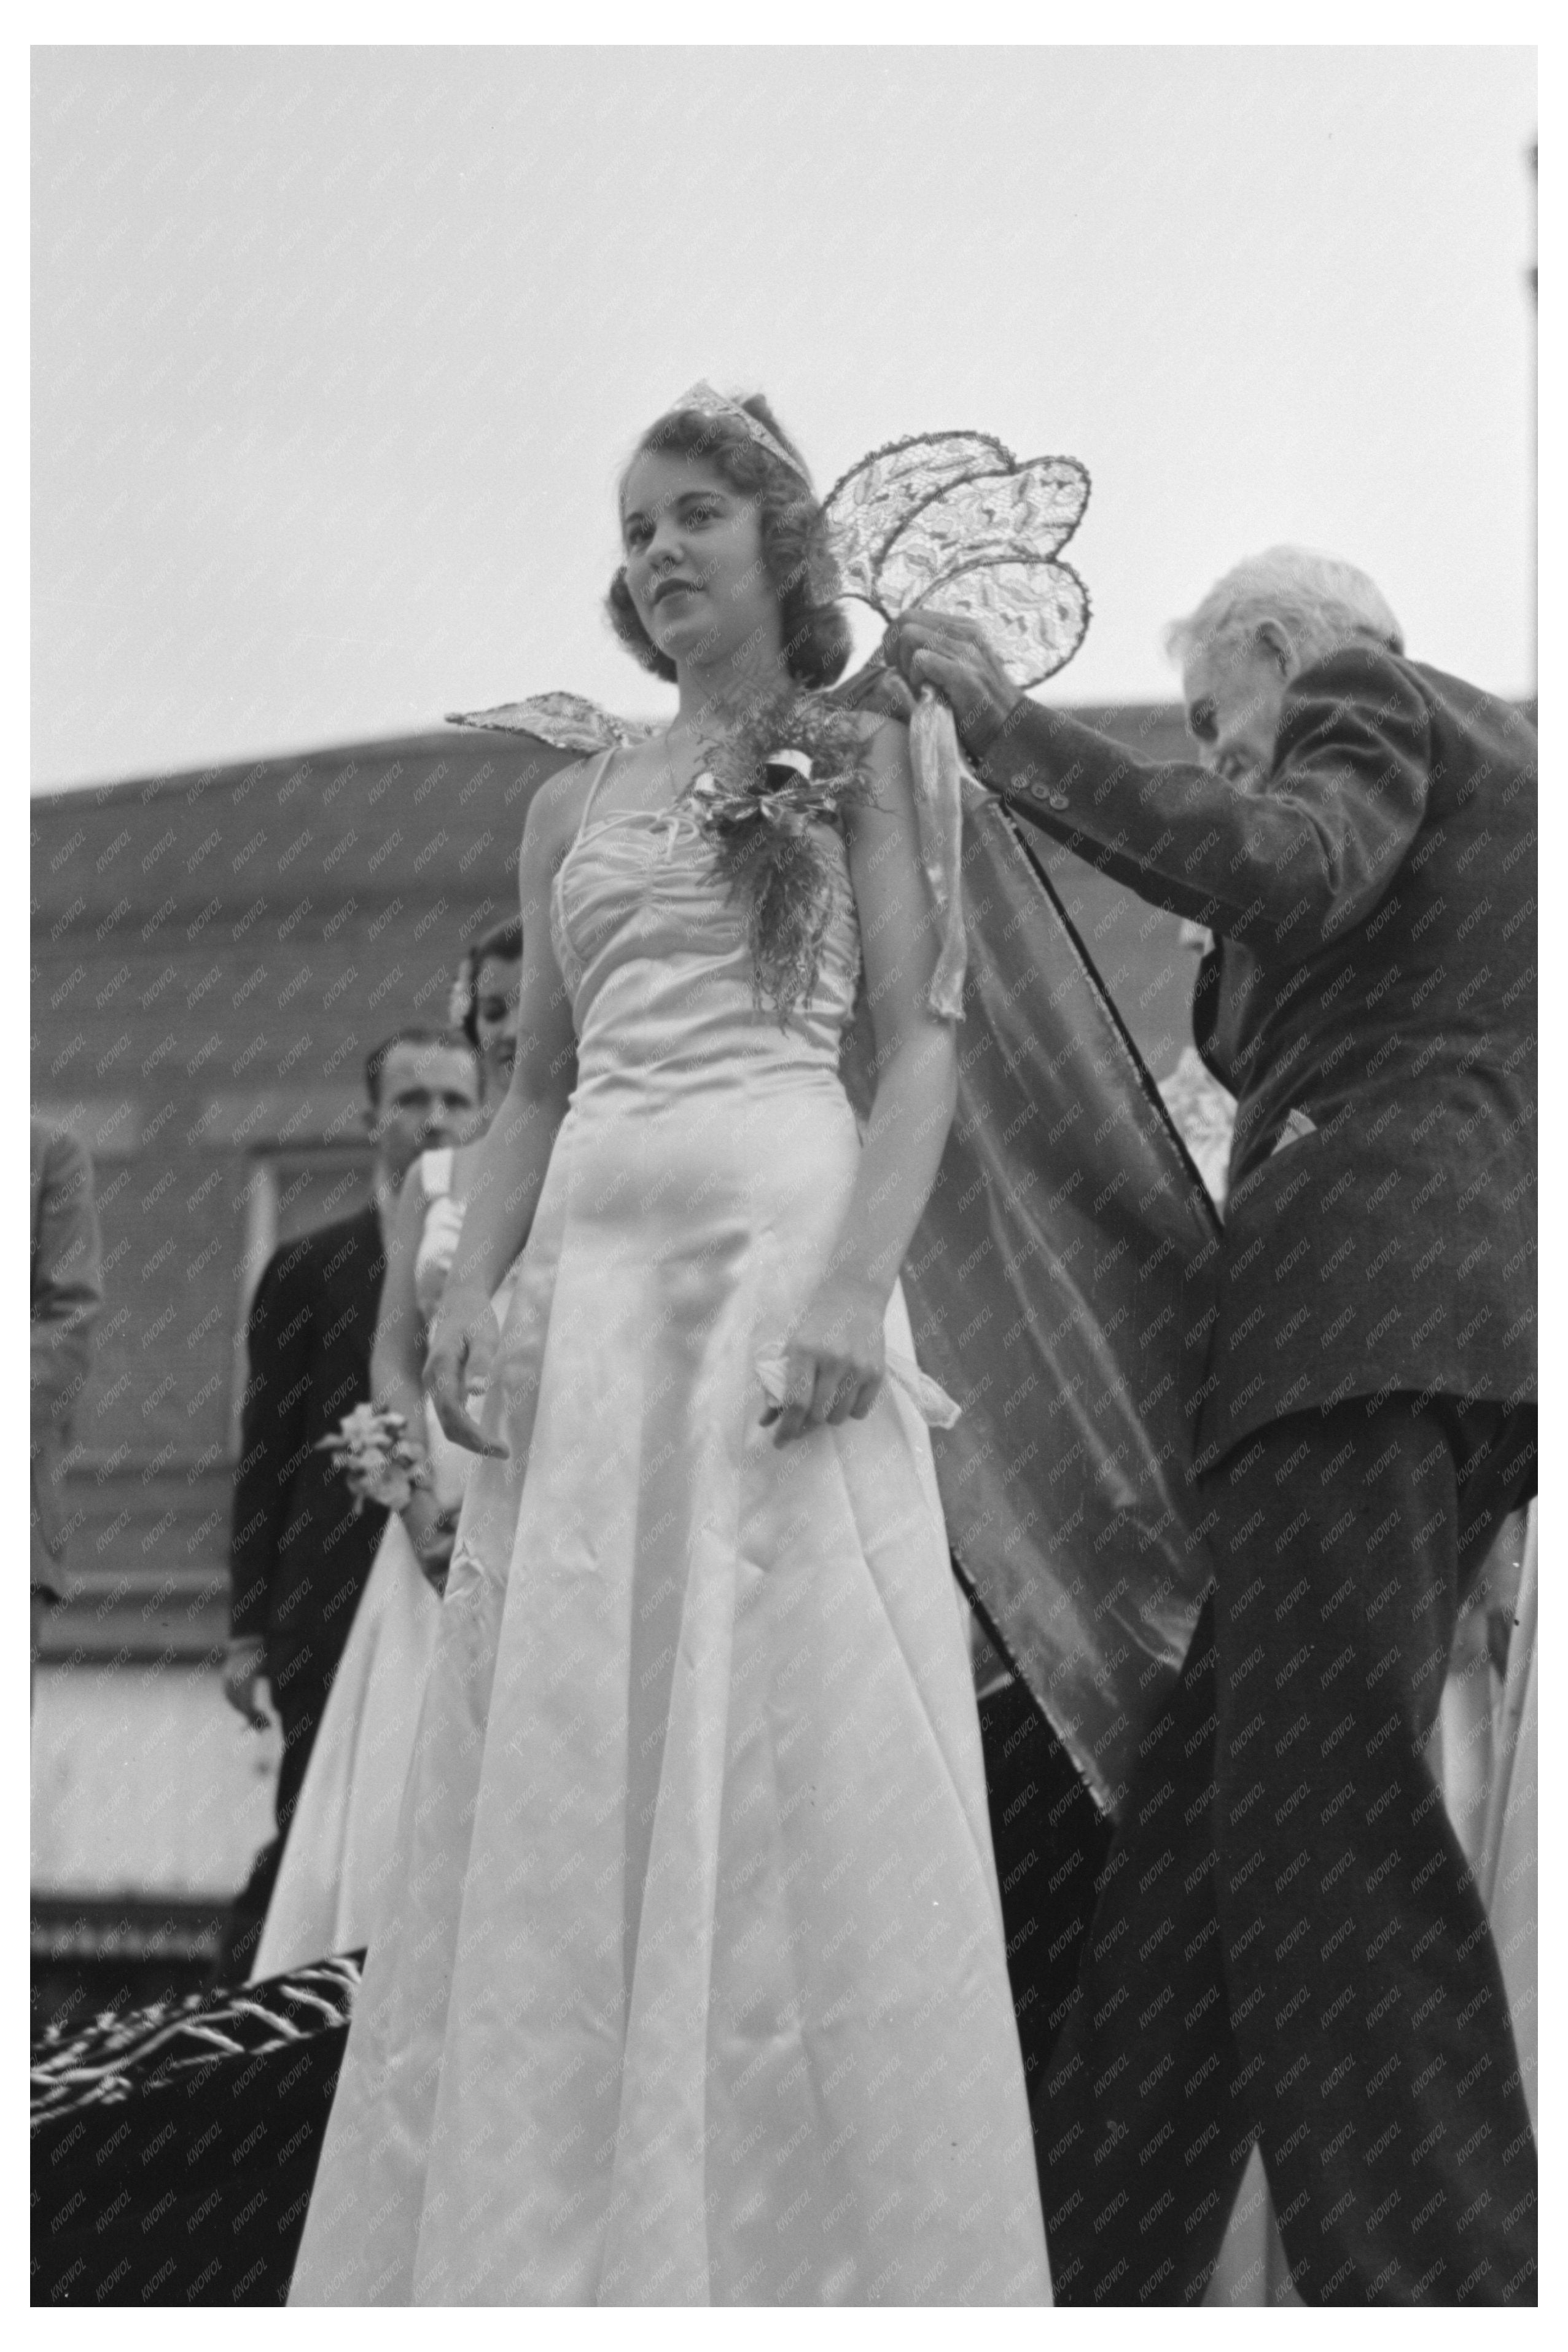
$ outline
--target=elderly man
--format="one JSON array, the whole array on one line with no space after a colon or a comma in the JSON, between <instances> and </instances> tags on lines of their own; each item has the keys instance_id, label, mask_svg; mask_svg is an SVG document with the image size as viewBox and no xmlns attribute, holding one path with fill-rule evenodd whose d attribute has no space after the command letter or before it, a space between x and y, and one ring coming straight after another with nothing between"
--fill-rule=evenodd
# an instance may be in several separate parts
<instances>
[{"instance_id":1,"label":"elderly man","mask_svg":"<svg viewBox=\"0 0 1568 2352\"><path fill-rule=\"evenodd\" d=\"M1527 2303L1535 2300L1535 2155L1500 1977L1482 1907L1425 1759L1458 1605L1503 1517L1533 1492L1534 733L1516 709L1405 656L1396 623L1373 583L1348 565L1281 548L1230 572L1174 632L1197 762L1148 766L1074 720L1022 699L972 624L917 615L894 626L886 650L912 688L930 683L950 699L970 759L1013 808L1144 898L1213 930L1194 1003L1198 1049L1238 1101L1220 1279L1197 1442L1216 1581L1174 1696L1151 1731L1103 1882L1077 1995L1035 2106L1054 2275L1061 2300L1185 2303L1203 2294L1251 2144L1260 2145L1297 2291L1308 2304Z\"/></svg>"}]
</instances>

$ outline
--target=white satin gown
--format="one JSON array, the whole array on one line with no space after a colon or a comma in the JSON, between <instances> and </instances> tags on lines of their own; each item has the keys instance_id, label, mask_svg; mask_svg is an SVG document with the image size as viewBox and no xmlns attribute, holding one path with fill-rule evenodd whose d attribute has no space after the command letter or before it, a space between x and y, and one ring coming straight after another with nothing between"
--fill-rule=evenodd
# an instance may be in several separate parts
<instances>
[{"instance_id":1,"label":"white satin gown","mask_svg":"<svg viewBox=\"0 0 1568 2352\"><path fill-rule=\"evenodd\" d=\"M295 1810L252 1971L252 1981L369 1944L394 1864L399 1810L440 1622L440 1601L423 1574L400 1517L389 1518L329 1696ZM454 1152L444 1150L423 1154L415 1165L427 1205L414 1266L414 1294L426 1328L438 1306L463 1222L463 1205L452 1195ZM449 1510L460 1503L476 1456L450 1443L427 1410L426 1434L436 1500ZM504 1315L510 1276L496 1302Z\"/></svg>"},{"instance_id":2,"label":"white satin gown","mask_svg":"<svg viewBox=\"0 0 1568 2352\"><path fill-rule=\"evenodd\" d=\"M951 1574L926 1425L891 1381L867 1417L775 1446L756 1362L785 1339L822 1274L852 1192L861 1144L837 1063L857 983L860 938L842 843L826 835L835 897L817 987L785 1025L755 1005L743 924L689 815L592 817L604 761L552 897L552 932L579 1037L579 1075L521 1263L485 1422L510 1448L470 1480L400 1825L392 1891L371 1951L292 2287L294 2304L1045 2305L1051 2298L1021 2063L1012 2014L964 1615ZM914 1354L898 1294L887 1312L889 1343Z\"/></svg>"}]
</instances>

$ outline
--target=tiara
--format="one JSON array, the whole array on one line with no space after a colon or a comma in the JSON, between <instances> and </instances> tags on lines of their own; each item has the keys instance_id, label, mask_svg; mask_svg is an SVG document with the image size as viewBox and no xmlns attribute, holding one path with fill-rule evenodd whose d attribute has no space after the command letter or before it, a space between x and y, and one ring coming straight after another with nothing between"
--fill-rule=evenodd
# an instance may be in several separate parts
<instances>
[{"instance_id":1,"label":"tiara","mask_svg":"<svg viewBox=\"0 0 1568 2352\"><path fill-rule=\"evenodd\" d=\"M737 402L720 393L706 380L699 380L672 404L673 409L726 420L739 425L748 436L785 465L811 489L810 478L800 459L792 455L762 422Z\"/></svg>"}]
</instances>

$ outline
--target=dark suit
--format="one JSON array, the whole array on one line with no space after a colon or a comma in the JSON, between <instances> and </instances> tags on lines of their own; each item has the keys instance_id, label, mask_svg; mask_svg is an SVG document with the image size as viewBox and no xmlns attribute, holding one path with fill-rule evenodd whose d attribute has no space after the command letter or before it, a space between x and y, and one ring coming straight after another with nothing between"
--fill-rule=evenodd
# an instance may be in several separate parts
<instances>
[{"instance_id":1,"label":"dark suit","mask_svg":"<svg viewBox=\"0 0 1568 2352\"><path fill-rule=\"evenodd\" d=\"M64 1551L66 1537L59 1490L71 1414L89 1373L89 1330L102 1306L99 1234L93 1200L91 1161L74 1136L30 1120L30 1580L36 1597L57 1598L55 1577Z\"/></svg>"},{"instance_id":2,"label":"dark suit","mask_svg":"<svg viewBox=\"0 0 1568 2352\"><path fill-rule=\"evenodd\" d=\"M219 1974L243 1976L249 1964L322 1710L384 1527L386 1512L368 1504L358 1516L345 1482L319 1444L352 1408L371 1396L371 1356L386 1261L379 1215L373 1207L307 1234L273 1255L257 1287L247 1324L248 1363L230 1545L232 1633L263 1640L267 1672L285 1737L277 1795L277 1837L258 1858L248 1885L237 1900Z\"/></svg>"},{"instance_id":3,"label":"dark suit","mask_svg":"<svg viewBox=\"0 0 1568 2352\"><path fill-rule=\"evenodd\" d=\"M1471 687L1379 650L1357 646L1294 680L1266 782L1250 792L1195 766L1146 767L1074 721L1025 704L985 757L984 772L1019 809L1150 901L1209 925L1221 945L1201 971L1195 1021L1200 1052L1239 1101L1218 1291L1197 1437L1217 1580L1177 1689L1150 1733L1103 1884L1079 1990L1036 2108L1054 2272L1064 2301L1184 2302L1203 2293L1251 2141L1261 2144L1297 2289L1309 2303L1533 2301L1535 2158L1500 1976L1478 1895L1424 1762L1458 1602L1502 1517L1534 1489L1534 734L1521 716Z\"/></svg>"}]
</instances>

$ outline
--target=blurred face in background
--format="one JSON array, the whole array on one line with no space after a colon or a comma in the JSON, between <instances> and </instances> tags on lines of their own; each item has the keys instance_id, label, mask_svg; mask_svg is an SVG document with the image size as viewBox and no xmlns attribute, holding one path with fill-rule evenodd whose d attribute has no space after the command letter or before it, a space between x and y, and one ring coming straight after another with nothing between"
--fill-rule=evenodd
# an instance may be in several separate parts
<instances>
[{"instance_id":1,"label":"blurred face in background","mask_svg":"<svg viewBox=\"0 0 1568 2352\"><path fill-rule=\"evenodd\" d=\"M515 1058L521 976L521 961L487 955L479 965L475 982L475 1026L486 1073L486 1095L498 1097L509 1086Z\"/></svg>"},{"instance_id":2,"label":"blurred face in background","mask_svg":"<svg viewBox=\"0 0 1568 2352\"><path fill-rule=\"evenodd\" d=\"M378 1100L366 1118L382 1169L398 1185L421 1152L461 1142L471 1133L482 1097L481 1071L469 1049L440 1044L420 1045L400 1041L390 1049L382 1069Z\"/></svg>"}]
</instances>

